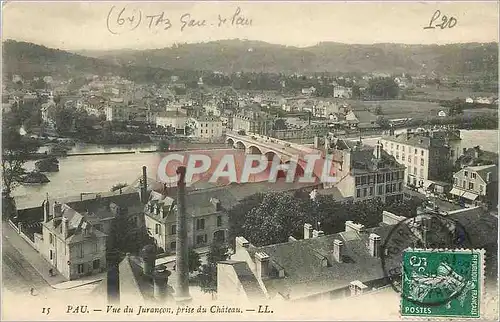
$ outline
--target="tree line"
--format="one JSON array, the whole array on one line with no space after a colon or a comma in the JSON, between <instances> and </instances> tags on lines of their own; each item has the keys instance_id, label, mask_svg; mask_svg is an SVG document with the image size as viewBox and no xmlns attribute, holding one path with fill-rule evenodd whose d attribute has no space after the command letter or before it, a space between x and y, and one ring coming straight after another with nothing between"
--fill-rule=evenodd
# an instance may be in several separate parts
<instances>
[{"instance_id":1,"label":"tree line","mask_svg":"<svg viewBox=\"0 0 500 322\"><path fill-rule=\"evenodd\" d=\"M413 217L417 215L417 208L421 206L423 201L415 197L385 205L379 198L358 202L348 200L338 201L327 195L317 195L315 199L311 199L308 193L301 191L293 193L279 192L261 193L250 196L242 200L239 204L228 211L229 219L229 238L232 243L237 236L243 236L257 246L286 242L291 235L298 239L303 238L303 227L305 223L312 224L315 229L321 230L326 234L333 234L343 231L347 220L351 220L369 227L377 226L382 220L382 210L393 212L400 216Z\"/></svg>"}]
</instances>

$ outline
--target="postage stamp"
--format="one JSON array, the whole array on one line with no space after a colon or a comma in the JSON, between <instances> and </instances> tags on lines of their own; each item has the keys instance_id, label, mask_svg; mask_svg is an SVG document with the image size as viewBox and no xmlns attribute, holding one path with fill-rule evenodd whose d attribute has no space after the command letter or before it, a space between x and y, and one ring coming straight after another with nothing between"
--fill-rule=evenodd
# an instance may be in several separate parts
<instances>
[{"instance_id":1,"label":"postage stamp","mask_svg":"<svg viewBox=\"0 0 500 322\"><path fill-rule=\"evenodd\" d=\"M443 317L466 318L481 318L481 302L483 290L484 270L484 250L478 250L408 249L403 252L402 271L402 277L401 316L406 317Z\"/></svg>"}]
</instances>

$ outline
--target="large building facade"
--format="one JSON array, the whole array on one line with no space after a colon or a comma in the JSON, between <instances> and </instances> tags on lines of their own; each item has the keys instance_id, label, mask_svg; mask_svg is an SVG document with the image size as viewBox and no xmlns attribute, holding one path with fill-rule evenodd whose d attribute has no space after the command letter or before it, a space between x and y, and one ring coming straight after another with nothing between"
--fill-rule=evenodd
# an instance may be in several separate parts
<instances>
[{"instance_id":1,"label":"large building facade","mask_svg":"<svg viewBox=\"0 0 500 322\"><path fill-rule=\"evenodd\" d=\"M457 130L431 130L409 131L399 134L389 133L389 135L384 135L380 141L383 147L384 151L395 157L396 161L406 166L405 175L405 181L407 186L423 187L430 180L443 180L443 174L450 171L456 160L460 157L461 150L461 143L460 132Z\"/></svg>"},{"instance_id":2,"label":"large building facade","mask_svg":"<svg viewBox=\"0 0 500 322\"><path fill-rule=\"evenodd\" d=\"M360 141L356 142L339 139L334 139L330 142L326 142L333 160L333 164L336 180L334 184L345 198L351 198L355 201L366 200L374 198L379 198L384 202L390 202L403 199L403 194L404 166L398 163L394 157L390 155L382 149L382 145L379 142L376 147L371 147L363 145Z\"/></svg>"}]
</instances>

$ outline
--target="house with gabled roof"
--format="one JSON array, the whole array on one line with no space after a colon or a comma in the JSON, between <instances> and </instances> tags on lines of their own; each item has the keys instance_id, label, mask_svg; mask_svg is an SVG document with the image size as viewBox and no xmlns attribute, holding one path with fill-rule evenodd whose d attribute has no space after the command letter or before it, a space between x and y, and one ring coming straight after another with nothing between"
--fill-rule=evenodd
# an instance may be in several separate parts
<instances>
[{"instance_id":1,"label":"house with gabled roof","mask_svg":"<svg viewBox=\"0 0 500 322\"><path fill-rule=\"evenodd\" d=\"M235 251L230 260L218 263L217 287L219 300L230 300L236 298L240 301L259 303L267 299L291 301L311 301L335 299L346 297L363 295L385 287L391 283L382 267L383 246L392 231L405 218L384 210L382 222L376 227L366 229L363 225L347 221L343 232L325 236L322 231L316 230L309 224L304 225L304 239L290 237L288 242L278 244L256 247L243 237L237 237ZM486 249L486 257L490 260L486 270L489 277L496 278L497 258L497 241L498 223L496 218L486 213L480 207L454 211L443 215L451 218L453 222L461 224L465 230L471 247ZM417 245L429 242L426 238L433 238L425 235L415 235L413 242ZM415 218L416 223L431 218L429 214L422 214ZM449 231L455 231L456 226L452 226Z\"/></svg>"}]
</instances>

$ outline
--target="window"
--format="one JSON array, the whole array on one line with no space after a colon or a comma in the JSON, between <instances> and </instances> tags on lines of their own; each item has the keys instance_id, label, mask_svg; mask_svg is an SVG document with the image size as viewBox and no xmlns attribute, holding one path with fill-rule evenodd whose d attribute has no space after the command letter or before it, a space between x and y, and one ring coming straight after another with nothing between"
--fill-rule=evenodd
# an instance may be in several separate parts
<instances>
[{"instance_id":1,"label":"window","mask_svg":"<svg viewBox=\"0 0 500 322\"><path fill-rule=\"evenodd\" d=\"M176 228L177 228L176 224L172 224L171 227L171 235L176 235Z\"/></svg>"},{"instance_id":2,"label":"window","mask_svg":"<svg viewBox=\"0 0 500 322\"><path fill-rule=\"evenodd\" d=\"M412 159L410 155L408 157L408 163L411 163L412 161Z\"/></svg>"},{"instance_id":3,"label":"window","mask_svg":"<svg viewBox=\"0 0 500 322\"><path fill-rule=\"evenodd\" d=\"M138 220L137 216L134 216L132 220L135 226L137 227L138 225Z\"/></svg>"},{"instance_id":4,"label":"window","mask_svg":"<svg viewBox=\"0 0 500 322\"><path fill-rule=\"evenodd\" d=\"M205 219L197 219L196 224L197 230L201 230L205 229Z\"/></svg>"},{"instance_id":5,"label":"window","mask_svg":"<svg viewBox=\"0 0 500 322\"><path fill-rule=\"evenodd\" d=\"M203 244L207 242L207 235L205 234L203 235L198 235L196 238L196 243L199 244Z\"/></svg>"},{"instance_id":6,"label":"window","mask_svg":"<svg viewBox=\"0 0 500 322\"><path fill-rule=\"evenodd\" d=\"M361 189L357 189L356 192L356 197L359 198L361 197Z\"/></svg>"},{"instance_id":7,"label":"window","mask_svg":"<svg viewBox=\"0 0 500 322\"><path fill-rule=\"evenodd\" d=\"M78 264L77 266L77 270L78 274L82 274L84 271L84 265L82 264Z\"/></svg>"},{"instance_id":8,"label":"window","mask_svg":"<svg viewBox=\"0 0 500 322\"><path fill-rule=\"evenodd\" d=\"M386 193L390 193L391 191L391 186L392 185L388 184L386 186Z\"/></svg>"},{"instance_id":9,"label":"window","mask_svg":"<svg viewBox=\"0 0 500 322\"><path fill-rule=\"evenodd\" d=\"M369 188L369 195L372 196L374 191L373 192L374 189L371 185Z\"/></svg>"},{"instance_id":10,"label":"window","mask_svg":"<svg viewBox=\"0 0 500 322\"><path fill-rule=\"evenodd\" d=\"M53 258L53 252L51 249L49 252L49 259L52 260Z\"/></svg>"},{"instance_id":11,"label":"window","mask_svg":"<svg viewBox=\"0 0 500 322\"><path fill-rule=\"evenodd\" d=\"M458 185L458 178L455 177L454 180L454 185Z\"/></svg>"},{"instance_id":12,"label":"window","mask_svg":"<svg viewBox=\"0 0 500 322\"><path fill-rule=\"evenodd\" d=\"M96 270L100 268L100 261L101 260L97 259L93 261L93 265L92 266L94 270Z\"/></svg>"},{"instance_id":13,"label":"window","mask_svg":"<svg viewBox=\"0 0 500 322\"><path fill-rule=\"evenodd\" d=\"M468 177L468 171L464 171L464 177Z\"/></svg>"},{"instance_id":14,"label":"window","mask_svg":"<svg viewBox=\"0 0 500 322\"><path fill-rule=\"evenodd\" d=\"M386 182L391 181L391 177L390 173L386 173L385 178L387 179L385 180Z\"/></svg>"},{"instance_id":15,"label":"window","mask_svg":"<svg viewBox=\"0 0 500 322\"><path fill-rule=\"evenodd\" d=\"M84 256L84 249L82 244L79 244L75 247L77 247L77 254L79 258L83 258Z\"/></svg>"},{"instance_id":16,"label":"window","mask_svg":"<svg viewBox=\"0 0 500 322\"><path fill-rule=\"evenodd\" d=\"M363 197L366 197L367 195L367 188L363 188Z\"/></svg>"},{"instance_id":17,"label":"window","mask_svg":"<svg viewBox=\"0 0 500 322\"><path fill-rule=\"evenodd\" d=\"M396 145L396 150L399 150L399 145Z\"/></svg>"},{"instance_id":18,"label":"window","mask_svg":"<svg viewBox=\"0 0 500 322\"><path fill-rule=\"evenodd\" d=\"M396 159L400 160L399 159L399 154L400 153L396 152Z\"/></svg>"},{"instance_id":19,"label":"window","mask_svg":"<svg viewBox=\"0 0 500 322\"><path fill-rule=\"evenodd\" d=\"M94 225L95 229L99 231L102 231L102 224L98 224Z\"/></svg>"},{"instance_id":20,"label":"window","mask_svg":"<svg viewBox=\"0 0 500 322\"><path fill-rule=\"evenodd\" d=\"M473 190L474 188L474 183L473 182L469 182L469 190Z\"/></svg>"},{"instance_id":21,"label":"window","mask_svg":"<svg viewBox=\"0 0 500 322\"><path fill-rule=\"evenodd\" d=\"M424 170L422 169L420 169L420 177L423 178L424 176Z\"/></svg>"},{"instance_id":22,"label":"window","mask_svg":"<svg viewBox=\"0 0 500 322\"><path fill-rule=\"evenodd\" d=\"M479 186L479 190L482 194L484 190L484 186L482 185Z\"/></svg>"},{"instance_id":23,"label":"window","mask_svg":"<svg viewBox=\"0 0 500 322\"><path fill-rule=\"evenodd\" d=\"M402 151L405 152L406 148L405 150L405 146L402 146Z\"/></svg>"},{"instance_id":24,"label":"window","mask_svg":"<svg viewBox=\"0 0 500 322\"><path fill-rule=\"evenodd\" d=\"M53 238L53 234L49 233L49 244L53 244L54 243Z\"/></svg>"},{"instance_id":25,"label":"window","mask_svg":"<svg viewBox=\"0 0 500 322\"><path fill-rule=\"evenodd\" d=\"M155 227L155 234L161 234L161 226L160 224L156 224Z\"/></svg>"},{"instance_id":26,"label":"window","mask_svg":"<svg viewBox=\"0 0 500 322\"><path fill-rule=\"evenodd\" d=\"M417 169L415 166L413 169L413 173L416 177L417 173Z\"/></svg>"},{"instance_id":27,"label":"window","mask_svg":"<svg viewBox=\"0 0 500 322\"><path fill-rule=\"evenodd\" d=\"M476 179L476 173L471 173L471 177L474 179Z\"/></svg>"},{"instance_id":28,"label":"window","mask_svg":"<svg viewBox=\"0 0 500 322\"><path fill-rule=\"evenodd\" d=\"M402 161L406 161L406 158L404 152L402 155Z\"/></svg>"},{"instance_id":29,"label":"window","mask_svg":"<svg viewBox=\"0 0 500 322\"><path fill-rule=\"evenodd\" d=\"M466 186L466 182L467 181L463 180L462 185L462 186L465 190Z\"/></svg>"},{"instance_id":30,"label":"window","mask_svg":"<svg viewBox=\"0 0 500 322\"><path fill-rule=\"evenodd\" d=\"M420 163L422 167L423 165L424 167L424 159L422 158Z\"/></svg>"},{"instance_id":31,"label":"window","mask_svg":"<svg viewBox=\"0 0 500 322\"><path fill-rule=\"evenodd\" d=\"M379 185L378 188L378 195L383 195L383 185Z\"/></svg>"},{"instance_id":32,"label":"window","mask_svg":"<svg viewBox=\"0 0 500 322\"><path fill-rule=\"evenodd\" d=\"M379 183L383 183L385 182L384 179L385 178L383 174L378 174L377 177L377 182Z\"/></svg>"},{"instance_id":33,"label":"window","mask_svg":"<svg viewBox=\"0 0 500 322\"><path fill-rule=\"evenodd\" d=\"M217 227L223 226L222 225L222 216L217 216Z\"/></svg>"},{"instance_id":34,"label":"window","mask_svg":"<svg viewBox=\"0 0 500 322\"><path fill-rule=\"evenodd\" d=\"M170 248L171 250L175 250L176 248L176 242L175 241L170 243Z\"/></svg>"},{"instance_id":35,"label":"window","mask_svg":"<svg viewBox=\"0 0 500 322\"><path fill-rule=\"evenodd\" d=\"M97 253L98 247L97 243L95 241L92 245L92 247L93 253Z\"/></svg>"},{"instance_id":36,"label":"window","mask_svg":"<svg viewBox=\"0 0 500 322\"><path fill-rule=\"evenodd\" d=\"M361 177L355 177L355 185L357 186L361 185Z\"/></svg>"},{"instance_id":37,"label":"window","mask_svg":"<svg viewBox=\"0 0 500 322\"><path fill-rule=\"evenodd\" d=\"M414 154L417 154L418 152L418 150L416 149L414 149Z\"/></svg>"},{"instance_id":38,"label":"window","mask_svg":"<svg viewBox=\"0 0 500 322\"><path fill-rule=\"evenodd\" d=\"M402 191L402 182L399 182L398 185L398 191Z\"/></svg>"}]
</instances>

